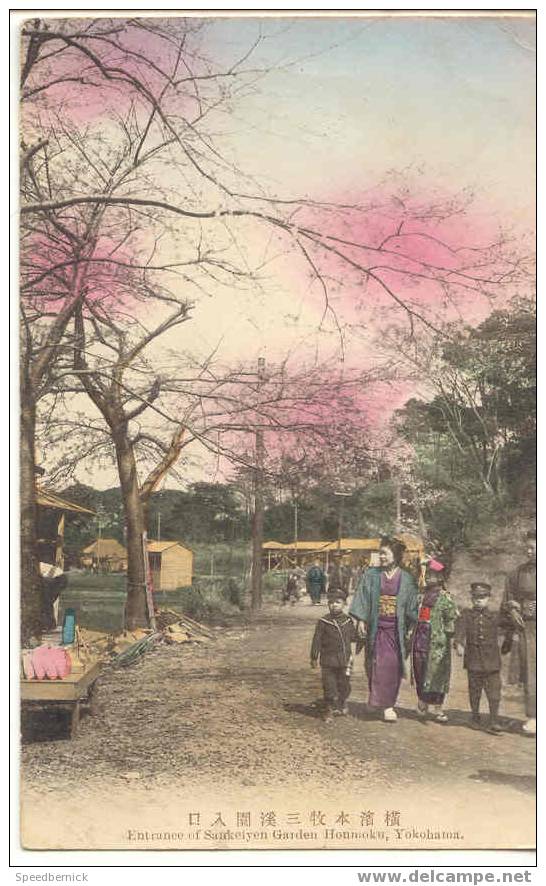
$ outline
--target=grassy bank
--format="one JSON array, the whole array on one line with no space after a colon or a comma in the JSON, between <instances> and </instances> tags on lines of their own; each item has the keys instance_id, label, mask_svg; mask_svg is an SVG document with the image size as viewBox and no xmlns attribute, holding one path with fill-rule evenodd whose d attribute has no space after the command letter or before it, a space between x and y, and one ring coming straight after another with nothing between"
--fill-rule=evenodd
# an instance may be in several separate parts
<instances>
[{"instance_id":1,"label":"grassy bank","mask_svg":"<svg viewBox=\"0 0 546 886\"><path fill-rule=\"evenodd\" d=\"M167 607L186 613L197 620L220 624L229 622L241 617L250 610L250 576L251 554L249 542L237 542L233 544L216 543L212 544L194 544L194 572L192 588L182 588L157 595L156 604L160 607ZM278 600L286 579L285 573L264 573L263 580L263 598L265 602Z\"/></svg>"}]
</instances>

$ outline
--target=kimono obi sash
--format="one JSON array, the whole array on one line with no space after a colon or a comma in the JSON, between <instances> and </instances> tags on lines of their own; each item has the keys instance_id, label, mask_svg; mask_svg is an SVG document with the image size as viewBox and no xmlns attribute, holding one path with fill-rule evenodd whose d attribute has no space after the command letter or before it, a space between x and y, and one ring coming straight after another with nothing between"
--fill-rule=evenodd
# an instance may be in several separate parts
<instances>
[{"instance_id":1,"label":"kimono obi sash","mask_svg":"<svg viewBox=\"0 0 546 886\"><path fill-rule=\"evenodd\" d=\"M397 599L395 595L389 595L381 594L379 598L379 617L394 617L396 614Z\"/></svg>"}]
</instances>

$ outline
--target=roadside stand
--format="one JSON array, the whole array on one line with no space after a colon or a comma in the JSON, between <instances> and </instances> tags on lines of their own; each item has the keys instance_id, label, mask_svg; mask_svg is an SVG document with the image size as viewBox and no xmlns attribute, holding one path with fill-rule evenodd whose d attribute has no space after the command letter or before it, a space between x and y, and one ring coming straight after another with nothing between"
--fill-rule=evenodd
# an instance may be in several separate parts
<instances>
[{"instance_id":1,"label":"roadside stand","mask_svg":"<svg viewBox=\"0 0 546 886\"><path fill-rule=\"evenodd\" d=\"M20 685L21 704L23 709L65 709L69 716L69 738L74 738L77 733L82 709L86 708L93 717L97 714L97 680L100 674L101 662L91 657L81 638L80 633L76 627L73 643L63 645L63 633L66 638L66 626L44 635L42 645L22 651L22 669Z\"/></svg>"}]
</instances>

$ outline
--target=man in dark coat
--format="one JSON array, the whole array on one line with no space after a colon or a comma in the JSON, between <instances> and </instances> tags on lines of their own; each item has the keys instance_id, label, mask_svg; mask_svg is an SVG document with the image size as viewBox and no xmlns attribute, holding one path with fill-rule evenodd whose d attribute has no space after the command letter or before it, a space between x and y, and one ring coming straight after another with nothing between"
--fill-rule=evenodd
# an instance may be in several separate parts
<instances>
[{"instance_id":1,"label":"man in dark coat","mask_svg":"<svg viewBox=\"0 0 546 886\"><path fill-rule=\"evenodd\" d=\"M345 598L342 589L333 589L328 596L329 614L319 619L316 625L310 652L311 667L316 668L320 662L325 707L324 720L329 723L333 715L346 715L348 711L346 703L350 693L350 671L352 660L351 643L357 640L353 620L343 612Z\"/></svg>"},{"instance_id":2,"label":"man in dark coat","mask_svg":"<svg viewBox=\"0 0 546 886\"><path fill-rule=\"evenodd\" d=\"M484 582L471 583L472 608L464 609L457 620L454 639L456 650L460 656L464 655L463 666L467 671L470 707L472 712L472 722L476 727L480 727L480 700L484 690L488 700L490 716L487 730L490 734L497 735L503 731L497 720L501 694L499 634L506 626L502 614L489 610L488 606L491 593L491 586Z\"/></svg>"},{"instance_id":3,"label":"man in dark coat","mask_svg":"<svg viewBox=\"0 0 546 886\"><path fill-rule=\"evenodd\" d=\"M322 594L324 593L326 586L326 575L322 569L318 557L306 573L306 582L307 590L311 599L311 605L320 605Z\"/></svg>"},{"instance_id":4,"label":"man in dark coat","mask_svg":"<svg viewBox=\"0 0 546 886\"><path fill-rule=\"evenodd\" d=\"M525 691L525 705L527 721L522 727L524 732L530 735L536 734L536 532L527 532L527 561L516 568L506 579L505 592L501 609L508 621L509 628L505 642L506 652L511 648L514 634L518 637L518 646L521 670Z\"/></svg>"}]
</instances>

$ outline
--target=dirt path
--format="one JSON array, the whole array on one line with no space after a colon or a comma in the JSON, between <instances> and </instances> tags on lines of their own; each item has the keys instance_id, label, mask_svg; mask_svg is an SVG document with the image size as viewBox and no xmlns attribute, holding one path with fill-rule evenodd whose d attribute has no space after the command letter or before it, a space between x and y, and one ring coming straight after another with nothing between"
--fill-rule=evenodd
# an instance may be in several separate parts
<instances>
[{"instance_id":1,"label":"dirt path","mask_svg":"<svg viewBox=\"0 0 546 886\"><path fill-rule=\"evenodd\" d=\"M162 828L189 815L192 808L215 811L221 801L234 817L242 802L262 813L268 804L285 804L285 819L299 803L299 819L328 806L334 824L334 809L350 808L355 819L373 803L399 803L408 821L434 805L434 822L449 807L451 829L460 817L473 820L479 808L491 819L491 808L519 823L502 837L510 845L528 845L532 842L535 742L518 734L522 713L521 699L503 700L502 712L507 732L499 738L469 729L465 674L456 660L448 726L422 722L415 716L414 690L403 683L397 724L383 724L365 712L366 688L360 658L355 669L349 716L323 724L313 703L320 695L320 672L309 669L308 654L313 625L321 610L305 602L290 608L268 607L256 623L245 627L216 630L217 639L206 644L158 647L130 669L106 670L100 685L101 718L84 718L79 735L71 742L58 737L52 741L54 723L48 725L50 740L24 744L22 758L23 800L28 802L25 823L27 845L52 839L38 829L38 815L58 816L58 845L122 845L130 826L121 828L111 843L100 823L135 820L141 830L143 820L158 822L152 812L159 809ZM499 835L498 821L469 829L483 841ZM72 808L71 831L66 828L67 808ZM108 796L108 815L97 812Z\"/></svg>"}]
</instances>

